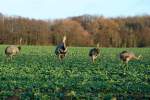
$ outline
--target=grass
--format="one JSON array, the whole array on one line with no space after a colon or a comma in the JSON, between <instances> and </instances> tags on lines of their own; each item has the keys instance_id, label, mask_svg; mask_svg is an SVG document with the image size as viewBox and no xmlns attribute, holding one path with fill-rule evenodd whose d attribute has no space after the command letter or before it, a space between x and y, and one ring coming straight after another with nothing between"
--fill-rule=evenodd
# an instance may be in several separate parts
<instances>
[{"instance_id":1,"label":"grass","mask_svg":"<svg viewBox=\"0 0 150 100\"><path fill-rule=\"evenodd\" d=\"M94 65L89 59L88 54L90 47L73 47L69 48L68 54L63 61L59 61L57 57L56 57L54 53L55 47L45 46L23 46L21 52L18 56L14 57L12 61L7 61L4 52L6 45L1 45L0 48L0 99L13 99L29 100L33 99L38 100L47 100L51 99L54 100L65 99L69 100L74 99L72 100L89 99L95 100L104 99L109 100L113 97L119 99L128 99L132 100L137 99L143 99L148 100L150 97L150 48L101 48L101 54ZM138 55L140 54L144 57L138 61L137 60L131 61L128 65L124 65L118 58L118 54L123 50L127 50L132 51ZM128 67L127 71L124 67Z\"/></svg>"}]
</instances>

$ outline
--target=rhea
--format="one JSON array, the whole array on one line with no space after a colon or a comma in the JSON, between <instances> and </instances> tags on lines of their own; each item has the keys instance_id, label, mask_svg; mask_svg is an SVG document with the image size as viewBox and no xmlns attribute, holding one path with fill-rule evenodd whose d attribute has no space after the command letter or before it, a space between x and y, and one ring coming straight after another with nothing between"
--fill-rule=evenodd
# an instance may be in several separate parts
<instances>
[{"instance_id":1,"label":"rhea","mask_svg":"<svg viewBox=\"0 0 150 100\"><path fill-rule=\"evenodd\" d=\"M89 55L93 63L95 62L95 60L98 56L100 52L99 45L98 43L97 46L98 47L93 48L89 51Z\"/></svg>"},{"instance_id":2,"label":"rhea","mask_svg":"<svg viewBox=\"0 0 150 100\"><path fill-rule=\"evenodd\" d=\"M139 60L141 56L140 54L138 57L132 52L126 51L122 51L120 54L120 58L124 63L128 63L129 61L134 59Z\"/></svg>"},{"instance_id":3,"label":"rhea","mask_svg":"<svg viewBox=\"0 0 150 100\"><path fill-rule=\"evenodd\" d=\"M15 45L11 45L6 47L5 52L5 54L6 56L11 58L12 60L12 57L16 55L20 52L21 48L22 37L21 39L20 37L19 46Z\"/></svg>"},{"instance_id":4,"label":"rhea","mask_svg":"<svg viewBox=\"0 0 150 100\"><path fill-rule=\"evenodd\" d=\"M57 46L55 50L55 54L57 55L60 60L62 60L66 55L67 51L66 40L66 36L64 36L61 43L57 45Z\"/></svg>"}]
</instances>

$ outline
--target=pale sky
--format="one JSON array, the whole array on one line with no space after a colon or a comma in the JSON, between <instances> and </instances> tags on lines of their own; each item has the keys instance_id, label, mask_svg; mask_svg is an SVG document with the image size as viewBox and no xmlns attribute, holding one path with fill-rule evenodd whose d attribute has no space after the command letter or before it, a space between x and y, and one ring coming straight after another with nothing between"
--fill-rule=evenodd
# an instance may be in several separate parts
<instances>
[{"instance_id":1,"label":"pale sky","mask_svg":"<svg viewBox=\"0 0 150 100\"><path fill-rule=\"evenodd\" d=\"M24 17L40 19L48 19L65 18L69 17L82 15L86 14L95 15L102 15L106 17L110 17L127 16L143 15L147 14L150 15L150 0L0 0L0 12L5 15L10 15L8 16L16 15Z\"/></svg>"}]
</instances>

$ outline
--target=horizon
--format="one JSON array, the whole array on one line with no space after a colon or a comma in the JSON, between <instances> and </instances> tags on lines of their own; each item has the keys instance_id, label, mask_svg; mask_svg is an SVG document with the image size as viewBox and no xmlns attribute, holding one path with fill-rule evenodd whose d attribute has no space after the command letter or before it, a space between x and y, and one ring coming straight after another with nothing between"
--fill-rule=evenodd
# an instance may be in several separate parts
<instances>
[{"instance_id":1,"label":"horizon","mask_svg":"<svg viewBox=\"0 0 150 100\"><path fill-rule=\"evenodd\" d=\"M5 0L0 3L0 11L3 15L10 16L19 16L27 18L38 19L46 20L47 19L63 19L71 17L86 15L99 16L103 16L107 18L127 17L138 16L149 15L150 13L150 5L149 7L150 1L148 0L133 0L135 1L128 0L124 1L116 0L93 0L94 1L88 0L81 0L83 1L75 0L77 1L63 0L60 1L56 0L42 0L44 1L36 0L32 0L28 1L24 0L15 0L11 1L9 0Z\"/></svg>"}]
</instances>

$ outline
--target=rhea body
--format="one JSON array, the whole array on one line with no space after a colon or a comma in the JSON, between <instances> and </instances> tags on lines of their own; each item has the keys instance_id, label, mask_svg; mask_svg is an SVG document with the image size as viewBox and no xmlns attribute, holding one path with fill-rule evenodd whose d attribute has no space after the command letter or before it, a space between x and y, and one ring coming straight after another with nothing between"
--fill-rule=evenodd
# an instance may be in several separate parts
<instances>
[{"instance_id":1,"label":"rhea body","mask_svg":"<svg viewBox=\"0 0 150 100\"><path fill-rule=\"evenodd\" d=\"M97 46L98 47L93 48L89 51L89 55L93 63L94 63L100 52L99 45L98 43Z\"/></svg>"},{"instance_id":2,"label":"rhea body","mask_svg":"<svg viewBox=\"0 0 150 100\"><path fill-rule=\"evenodd\" d=\"M21 44L22 38L20 40L20 45L19 46L15 45L11 45L7 47L6 47L5 51L5 55L11 58L12 60L12 57L16 55L20 52L21 48Z\"/></svg>"},{"instance_id":3,"label":"rhea body","mask_svg":"<svg viewBox=\"0 0 150 100\"><path fill-rule=\"evenodd\" d=\"M66 40L66 36L64 36L62 42L63 43L58 44L55 50L55 53L59 58L61 61L66 55L67 51Z\"/></svg>"},{"instance_id":4,"label":"rhea body","mask_svg":"<svg viewBox=\"0 0 150 100\"><path fill-rule=\"evenodd\" d=\"M120 54L120 58L124 63L128 63L129 61L134 59L139 60L141 56L140 54L138 57L132 52L126 51L122 51Z\"/></svg>"}]
</instances>

